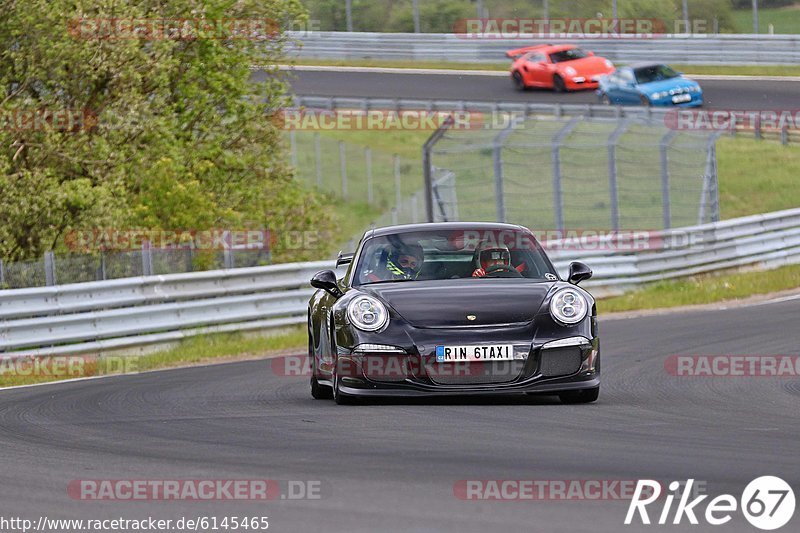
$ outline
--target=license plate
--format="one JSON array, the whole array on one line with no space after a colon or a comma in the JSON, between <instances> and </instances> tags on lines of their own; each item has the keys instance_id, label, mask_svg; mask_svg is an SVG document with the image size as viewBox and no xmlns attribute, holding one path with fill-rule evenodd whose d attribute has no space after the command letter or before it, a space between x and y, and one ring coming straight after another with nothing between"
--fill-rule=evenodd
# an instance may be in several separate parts
<instances>
[{"instance_id":1,"label":"license plate","mask_svg":"<svg viewBox=\"0 0 800 533\"><path fill-rule=\"evenodd\" d=\"M514 354L513 345L509 344L499 344L497 345L465 346L454 346L450 345L446 346L436 346L436 363L451 362L480 362L493 361L514 360Z\"/></svg>"},{"instance_id":2,"label":"license plate","mask_svg":"<svg viewBox=\"0 0 800 533\"><path fill-rule=\"evenodd\" d=\"M677 95L672 97L672 102L675 103L681 103L691 101L692 98L690 94L683 94L681 95Z\"/></svg>"}]
</instances>

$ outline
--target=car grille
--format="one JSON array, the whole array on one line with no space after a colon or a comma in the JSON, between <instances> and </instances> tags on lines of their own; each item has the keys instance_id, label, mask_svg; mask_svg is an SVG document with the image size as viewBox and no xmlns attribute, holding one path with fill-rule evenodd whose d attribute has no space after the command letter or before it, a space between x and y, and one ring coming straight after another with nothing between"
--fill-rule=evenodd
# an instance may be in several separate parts
<instances>
[{"instance_id":1,"label":"car grille","mask_svg":"<svg viewBox=\"0 0 800 533\"><path fill-rule=\"evenodd\" d=\"M539 373L544 377L553 377L570 375L578 372L582 362L582 353L580 347L563 347L548 349L542 351L540 357Z\"/></svg>"},{"instance_id":2,"label":"car grille","mask_svg":"<svg viewBox=\"0 0 800 533\"><path fill-rule=\"evenodd\" d=\"M459 363L433 363L426 365L426 369L432 382L444 385L463 385L496 384L511 382L517 379L525 367L525 360L515 360L511 361L481 362Z\"/></svg>"}]
</instances>

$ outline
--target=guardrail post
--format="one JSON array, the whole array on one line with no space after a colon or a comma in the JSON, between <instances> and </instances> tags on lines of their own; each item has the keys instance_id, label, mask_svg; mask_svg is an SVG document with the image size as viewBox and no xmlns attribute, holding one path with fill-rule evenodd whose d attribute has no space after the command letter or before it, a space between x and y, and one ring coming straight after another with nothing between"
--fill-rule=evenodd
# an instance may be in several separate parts
<instances>
[{"instance_id":1,"label":"guardrail post","mask_svg":"<svg viewBox=\"0 0 800 533\"><path fill-rule=\"evenodd\" d=\"M55 257L53 251L46 251L44 256L45 281L47 286L53 286L57 284L55 269Z\"/></svg>"},{"instance_id":2,"label":"guardrail post","mask_svg":"<svg viewBox=\"0 0 800 533\"><path fill-rule=\"evenodd\" d=\"M368 204L372 205L374 201L373 190L372 158L372 153L370 147L365 147L365 162L366 166L367 188L367 198Z\"/></svg>"},{"instance_id":3,"label":"guardrail post","mask_svg":"<svg viewBox=\"0 0 800 533\"><path fill-rule=\"evenodd\" d=\"M5 282L4 265L2 259L0 259L0 288L4 288Z\"/></svg>"},{"instance_id":4,"label":"guardrail post","mask_svg":"<svg viewBox=\"0 0 800 533\"><path fill-rule=\"evenodd\" d=\"M663 136L660 142L660 159L662 190L662 205L663 229L671 229L671 211L670 188L668 161L668 149L672 140L677 133L677 130L671 130Z\"/></svg>"},{"instance_id":5,"label":"guardrail post","mask_svg":"<svg viewBox=\"0 0 800 533\"><path fill-rule=\"evenodd\" d=\"M149 276L153 275L153 265L152 252L150 246L150 242L145 240L142 244L141 254L142 262L142 276Z\"/></svg>"},{"instance_id":6,"label":"guardrail post","mask_svg":"<svg viewBox=\"0 0 800 533\"><path fill-rule=\"evenodd\" d=\"M344 141L339 141L339 155L340 163L341 185L341 194L342 198L347 199L348 193L348 181L347 172L346 153L346 149Z\"/></svg>"},{"instance_id":7,"label":"guardrail post","mask_svg":"<svg viewBox=\"0 0 800 533\"><path fill-rule=\"evenodd\" d=\"M235 268L235 261L232 249L226 248L223 249L223 265L225 269L231 269Z\"/></svg>"},{"instance_id":8,"label":"guardrail post","mask_svg":"<svg viewBox=\"0 0 800 533\"><path fill-rule=\"evenodd\" d=\"M317 187L321 188L322 182L322 171L321 167L322 163L321 150L321 141L320 134L317 132L314 133L315 157L316 181Z\"/></svg>"}]
</instances>

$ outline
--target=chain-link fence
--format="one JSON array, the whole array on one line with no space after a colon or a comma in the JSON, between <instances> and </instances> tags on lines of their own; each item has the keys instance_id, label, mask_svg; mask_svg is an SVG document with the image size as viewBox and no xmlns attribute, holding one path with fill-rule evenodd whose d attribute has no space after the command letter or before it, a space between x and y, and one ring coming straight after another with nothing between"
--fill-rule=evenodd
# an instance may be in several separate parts
<instances>
[{"instance_id":1,"label":"chain-link fence","mask_svg":"<svg viewBox=\"0 0 800 533\"><path fill-rule=\"evenodd\" d=\"M445 130L428 149L427 162L431 176L432 220L508 221L539 229L658 229L694 225L719 219L715 142L719 135L715 132L681 131L667 128L662 121L631 117L622 119L538 116L518 117L503 130Z\"/></svg>"}]
</instances>

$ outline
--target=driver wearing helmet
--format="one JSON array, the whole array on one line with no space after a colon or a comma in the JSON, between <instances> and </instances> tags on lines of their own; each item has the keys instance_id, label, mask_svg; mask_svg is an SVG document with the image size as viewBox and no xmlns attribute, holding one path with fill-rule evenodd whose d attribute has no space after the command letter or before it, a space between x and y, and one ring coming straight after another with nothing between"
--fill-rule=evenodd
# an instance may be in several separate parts
<instances>
[{"instance_id":1,"label":"driver wearing helmet","mask_svg":"<svg viewBox=\"0 0 800 533\"><path fill-rule=\"evenodd\" d=\"M419 276L424 260L424 252L422 247L418 244L402 244L393 246L386 257L385 264L385 270L379 275L375 272L369 273L367 277L371 281L402 280L415 280Z\"/></svg>"},{"instance_id":2,"label":"driver wearing helmet","mask_svg":"<svg viewBox=\"0 0 800 533\"><path fill-rule=\"evenodd\" d=\"M509 250L506 246L483 243L476 248L473 258L475 269L472 274L472 277L484 277L488 274L498 273L500 277L520 277L521 268L516 268L511 265L511 254ZM519 266L524 270L524 264Z\"/></svg>"}]
</instances>

